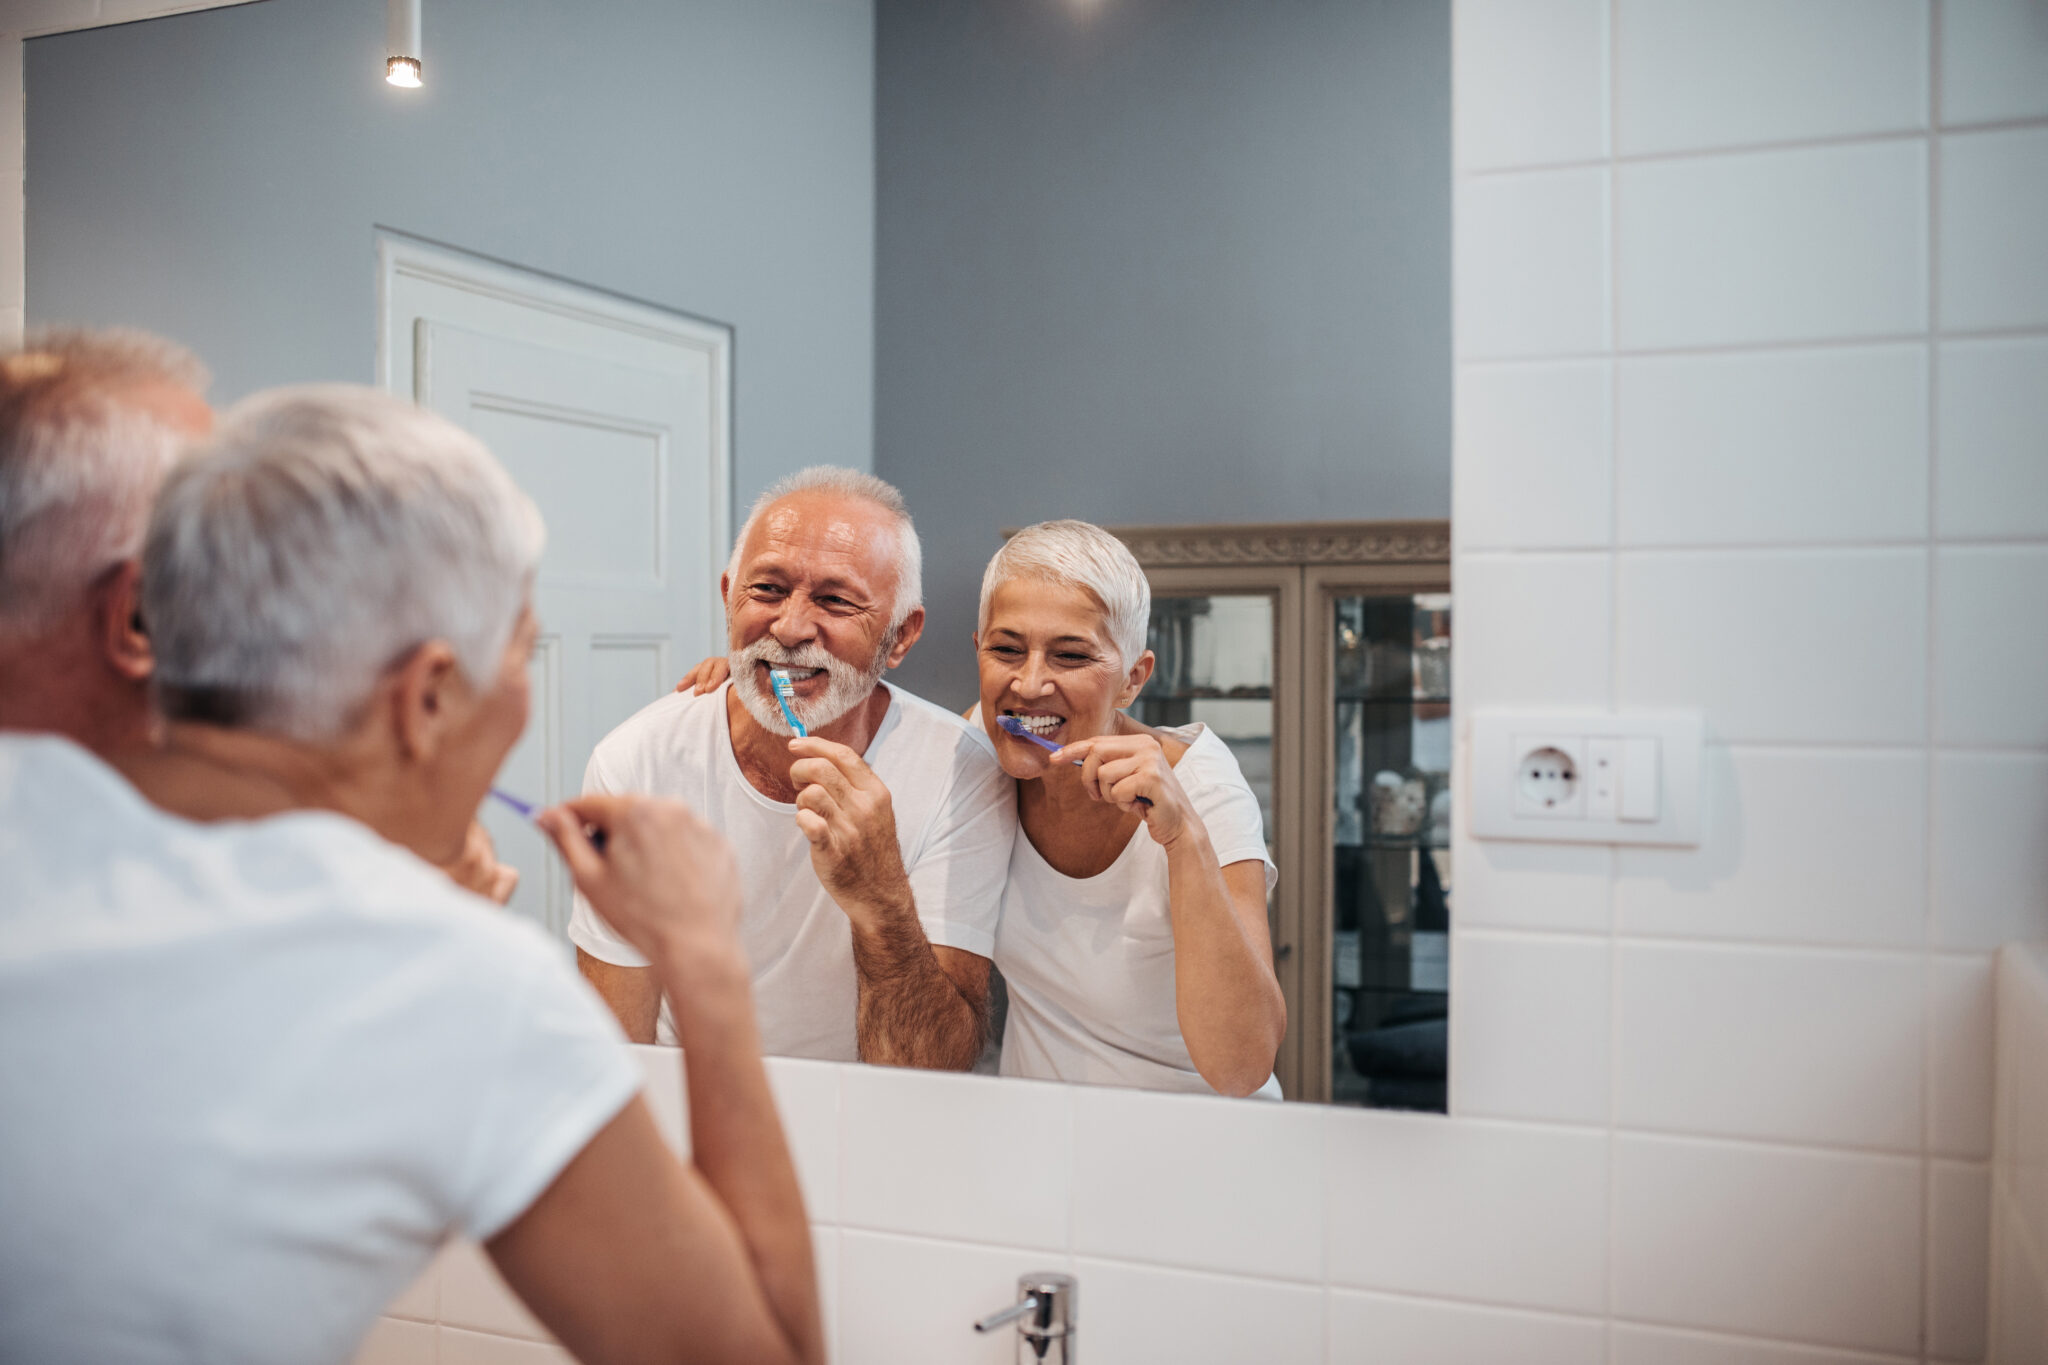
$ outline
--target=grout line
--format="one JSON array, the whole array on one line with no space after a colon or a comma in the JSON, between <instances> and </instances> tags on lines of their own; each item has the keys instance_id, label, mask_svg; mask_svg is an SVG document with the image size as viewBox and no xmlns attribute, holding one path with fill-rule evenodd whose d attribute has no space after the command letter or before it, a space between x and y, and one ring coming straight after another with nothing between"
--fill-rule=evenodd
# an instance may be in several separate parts
<instances>
[{"instance_id":1,"label":"grout line","mask_svg":"<svg viewBox=\"0 0 2048 1365\"><path fill-rule=\"evenodd\" d=\"M1620 0L1609 0L1604 57L1608 102L1606 185L1608 204L1607 280L1610 330L1608 341L1609 461L1608 575L1609 585L1609 709L1620 704L1622 635L1620 557L1623 455L1621 421L1622 367L1618 360L1622 341L1619 269L1621 177L1616 154L1620 144L1619 64ZM1605 1167L1604 1176L1606 1203L1603 1233L1603 1359L1611 1360L1614 1353L1614 1325L1618 1293L1618 1183L1616 1151L1620 1081L1620 1013L1621 963L1619 873L1618 855L1609 847L1605 857L1608 907L1608 987Z\"/></svg>"},{"instance_id":2,"label":"grout line","mask_svg":"<svg viewBox=\"0 0 2048 1365\"><path fill-rule=\"evenodd\" d=\"M1937 584L1940 556L1933 550L1938 538L1940 345L1928 345L1925 382L1927 465L1925 620L1925 762L1921 1000L1922 1061L1919 1087L1921 1108L1920 1257L1921 1284L1920 1343L1923 1356L1931 1350L1930 1335L1936 1312L1932 1209L1934 1172L1936 1039L1933 1013L1935 922L1935 804L1933 787L1938 743ZM1942 5L1938 0L1928 6L1930 131L1927 139L1926 252L1927 316L1931 341L1938 334L1941 316L1940 281L1940 210L1942 138L1938 130L1942 95Z\"/></svg>"},{"instance_id":3,"label":"grout line","mask_svg":"<svg viewBox=\"0 0 2048 1365\"><path fill-rule=\"evenodd\" d=\"M1518 165L1459 169L1466 179L1506 179L1607 166L1621 168L1732 157L1792 153L1887 143L1901 143L1931 135L1931 123L1917 127L1812 136L1627 153L1619 152L1618 99L1610 89L1610 106L1617 106L1610 115L1610 151L1605 158L1583 158ZM2011 120L2012 127L2048 124L2048 119Z\"/></svg>"}]
</instances>

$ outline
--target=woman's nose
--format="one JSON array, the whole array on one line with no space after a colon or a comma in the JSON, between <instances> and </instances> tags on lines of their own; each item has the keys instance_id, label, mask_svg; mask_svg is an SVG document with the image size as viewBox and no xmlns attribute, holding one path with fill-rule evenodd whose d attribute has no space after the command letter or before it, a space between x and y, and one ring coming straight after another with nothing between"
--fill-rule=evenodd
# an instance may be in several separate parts
<instances>
[{"instance_id":1,"label":"woman's nose","mask_svg":"<svg viewBox=\"0 0 2048 1365\"><path fill-rule=\"evenodd\" d=\"M1051 680L1041 661L1033 657L1026 660L1012 680L1012 688L1021 698L1034 699L1044 695L1051 690Z\"/></svg>"}]
</instances>

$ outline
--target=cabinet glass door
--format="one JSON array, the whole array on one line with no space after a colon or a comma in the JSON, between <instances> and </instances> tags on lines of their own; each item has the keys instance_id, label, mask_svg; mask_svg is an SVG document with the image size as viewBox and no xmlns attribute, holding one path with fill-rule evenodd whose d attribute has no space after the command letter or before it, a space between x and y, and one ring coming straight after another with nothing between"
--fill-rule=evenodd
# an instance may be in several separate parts
<instances>
[{"instance_id":1,"label":"cabinet glass door","mask_svg":"<svg viewBox=\"0 0 2048 1365\"><path fill-rule=\"evenodd\" d=\"M1211 729L1227 743L1259 801L1269 854L1275 847L1274 774L1274 700L1275 602L1268 593L1153 596L1147 643L1157 660L1153 677L1129 712L1146 725L1171 728L1199 723Z\"/></svg>"},{"instance_id":2,"label":"cabinet glass door","mask_svg":"<svg viewBox=\"0 0 2048 1365\"><path fill-rule=\"evenodd\" d=\"M1335 595L1328 597L1331 662L1332 875L1331 880L1329 1099L1340 1104L1441 1111L1446 1109L1451 810L1450 599L1447 594Z\"/></svg>"}]
</instances>

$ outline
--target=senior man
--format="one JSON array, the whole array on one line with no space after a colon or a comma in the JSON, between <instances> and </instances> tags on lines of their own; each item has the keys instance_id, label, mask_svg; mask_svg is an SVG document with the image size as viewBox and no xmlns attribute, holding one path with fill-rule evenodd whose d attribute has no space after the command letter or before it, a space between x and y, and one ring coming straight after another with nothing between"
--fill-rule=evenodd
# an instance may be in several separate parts
<instances>
[{"instance_id":1,"label":"senior man","mask_svg":"<svg viewBox=\"0 0 2048 1365\"><path fill-rule=\"evenodd\" d=\"M734 842L746 876L742 936L752 968L764 1046L769 1053L940 1069L968 1069L982 1052L994 934L1015 828L1015 792L977 732L960 718L883 681L914 645L922 629L921 547L898 490L865 472L817 466L782 479L759 498L742 528L721 585L728 626L730 681L706 695L675 693L640 711L599 743L586 770L587 793L644 792L680 797ZM579 897L568 929L583 969L636 1041L675 1041L672 1008L637 952L607 926L598 908ZM795 739L769 680L777 668L794 679L793 710L809 736Z\"/></svg>"},{"instance_id":2,"label":"senior man","mask_svg":"<svg viewBox=\"0 0 2048 1365\"><path fill-rule=\"evenodd\" d=\"M112 766L61 736L0 735L0 1242L0 1360L344 1361L377 1313L455 1231L481 1240L511 1287L580 1360L823 1361L807 1221L760 1057L745 962L737 943L738 873L726 844L676 803L629 797L581 799L542 817L581 890L654 965L688 1052L690 1158L677 1161L638 1095L642 1077L605 1008L535 926L498 913L438 874L527 718L531 582L542 544L538 514L479 443L445 420L372 390L333 386L262 394L229 411L212 441L170 473L148 525L141 578L165 733Z\"/></svg>"},{"instance_id":3,"label":"senior man","mask_svg":"<svg viewBox=\"0 0 2048 1365\"><path fill-rule=\"evenodd\" d=\"M0 352L0 730L63 734L110 761L154 742L160 730L151 692L153 655L138 609L140 541L155 491L183 449L213 428L206 369L188 350L138 329L39 329L20 347ZM472 821L460 852L444 868L459 884L504 904L517 888L518 870L500 863L481 823Z\"/></svg>"}]
</instances>

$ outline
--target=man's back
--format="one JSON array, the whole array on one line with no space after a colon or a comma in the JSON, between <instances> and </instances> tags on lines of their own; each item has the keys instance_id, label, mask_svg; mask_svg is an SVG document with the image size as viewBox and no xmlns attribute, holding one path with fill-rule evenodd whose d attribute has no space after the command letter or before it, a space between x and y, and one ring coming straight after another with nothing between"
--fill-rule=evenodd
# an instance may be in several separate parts
<instances>
[{"instance_id":1,"label":"man's back","mask_svg":"<svg viewBox=\"0 0 2048 1365\"><path fill-rule=\"evenodd\" d=\"M0 1357L15 1359L316 1361L346 1359L369 1320L453 1230L488 1239L521 1213L634 1094L640 1079L607 1014L538 934L456 890L429 867L340 816L306 811L254 822L197 825L159 813L87 753L61 740L0 737L0 1112Z\"/></svg>"}]
</instances>

